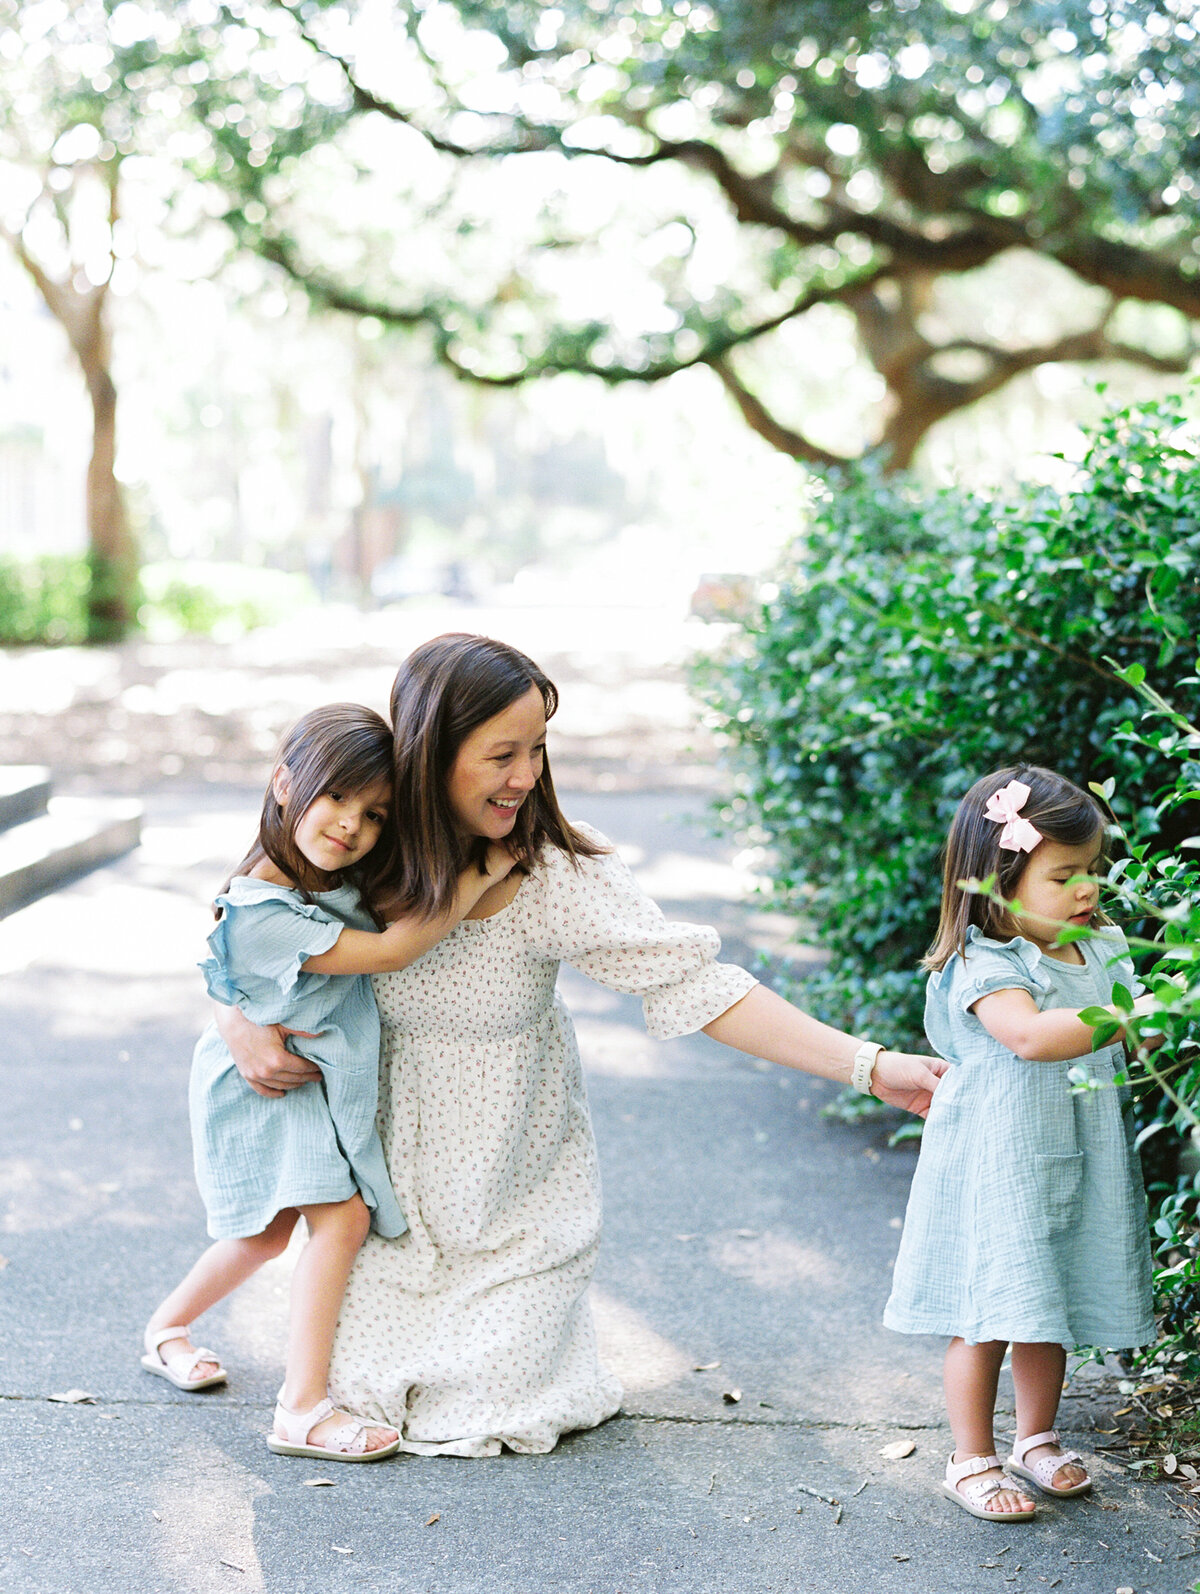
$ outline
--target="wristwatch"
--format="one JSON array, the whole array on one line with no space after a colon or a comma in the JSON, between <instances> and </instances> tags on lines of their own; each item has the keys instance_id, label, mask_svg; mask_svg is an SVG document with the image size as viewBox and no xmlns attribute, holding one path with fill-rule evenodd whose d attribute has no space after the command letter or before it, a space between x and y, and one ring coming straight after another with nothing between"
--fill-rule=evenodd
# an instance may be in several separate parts
<instances>
[{"instance_id":1,"label":"wristwatch","mask_svg":"<svg viewBox=\"0 0 1200 1594\"><path fill-rule=\"evenodd\" d=\"M885 1049L882 1044L865 1040L858 1048L854 1056L850 1078L850 1085L858 1092L865 1095L872 1094L871 1086L873 1071L879 1055Z\"/></svg>"}]
</instances>

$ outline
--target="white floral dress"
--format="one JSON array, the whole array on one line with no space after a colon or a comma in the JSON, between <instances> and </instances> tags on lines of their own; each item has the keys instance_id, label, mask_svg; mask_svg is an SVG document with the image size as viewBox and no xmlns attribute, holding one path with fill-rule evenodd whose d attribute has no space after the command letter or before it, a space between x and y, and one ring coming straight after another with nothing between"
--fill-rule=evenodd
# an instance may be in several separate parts
<instances>
[{"instance_id":1,"label":"white floral dress","mask_svg":"<svg viewBox=\"0 0 1200 1594\"><path fill-rule=\"evenodd\" d=\"M330 1389L340 1405L398 1428L404 1448L415 1453L476 1456L552 1450L562 1432L597 1425L618 1410L622 1388L598 1363L587 1297L600 1235L601 1205L596 1153L574 1028L554 989L560 960L617 990L642 994L648 1031L662 1039L698 1030L742 998L756 982L741 968L715 962L720 940L713 929L666 921L614 852L576 862L550 846L507 907L487 919L466 921L414 965L373 979L383 1027L379 1125L395 1189L411 1227L398 1241L369 1235L353 1269L338 1322Z\"/></svg>"}]
</instances>

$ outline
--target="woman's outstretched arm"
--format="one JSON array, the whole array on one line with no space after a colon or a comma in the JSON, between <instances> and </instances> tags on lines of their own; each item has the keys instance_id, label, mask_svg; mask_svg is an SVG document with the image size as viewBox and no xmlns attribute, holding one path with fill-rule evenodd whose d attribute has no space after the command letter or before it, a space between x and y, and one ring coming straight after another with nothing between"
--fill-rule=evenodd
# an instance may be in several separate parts
<instances>
[{"instance_id":1,"label":"woman's outstretched arm","mask_svg":"<svg viewBox=\"0 0 1200 1594\"><path fill-rule=\"evenodd\" d=\"M703 1028L705 1033L735 1049L845 1085L849 1084L853 1062L862 1041L815 1019L760 984ZM950 1066L943 1059L885 1051L879 1053L871 1079L872 1094L887 1103L925 1117L939 1078Z\"/></svg>"}]
</instances>

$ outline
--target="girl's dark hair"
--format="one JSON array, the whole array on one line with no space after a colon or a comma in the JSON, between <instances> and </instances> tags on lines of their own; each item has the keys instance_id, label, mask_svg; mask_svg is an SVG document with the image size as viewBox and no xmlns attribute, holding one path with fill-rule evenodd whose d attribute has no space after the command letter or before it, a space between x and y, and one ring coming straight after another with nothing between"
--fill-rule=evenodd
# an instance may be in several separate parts
<instances>
[{"instance_id":1,"label":"girl's dark hair","mask_svg":"<svg viewBox=\"0 0 1200 1594\"><path fill-rule=\"evenodd\" d=\"M482 866L488 844L485 838L461 838L447 798L447 781L462 745L472 731L499 714L536 686L550 719L558 706L557 688L533 661L510 645L479 635L451 632L421 645L408 656L396 675L390 698L394 738L396 803L403 816L403 847L398 851L393 893L402 910L432 915L445 909L453 898L457 876L470 862ZM567 823L558 806L547 755L537 784L521 806L507 842L524 871L537 861L547 843L573 858L595 856L605 850Z\"/></svg>"},{"instance_id":2,"label":"girl's dark hair","mask_svg":"<svg viewBox=\"0 0 1200 1594\"><path fill-rule=\"evenodd\" d=\"M921 966L939 971L954 953L965 954L965 933L971 924L993 939L1007 940L1020 933L1015 918L1003 905L982 894L963 892L957 882L995 876L994 888L1007 902L1015 899L1017 884L1031 854L1000 848L1003 826L985 817L987 800L1014 779L1030 788L1030 794L1020 810L1020 817L1031 823L1046 840L1075 847L1103 834L1107 819L1095 799L1060 775L1040 766L1021 764L990 773L976 782L963 799L953 819L945 851L940 920L935 940ZM1112 922L1098 911L1092 921L1102 925Z\"/></svg>"},{"instance_id":3,"label":"girl's dark hair","mask_svg":"<svg viewBox=\"0 0 1200 1594\"><path fill-rule=\"evenodd\" d=\"M310 711L292 726L280 744L265 795L257 839L232 875L246 873L266 858L294 882L308 901L313 890L333 889L295 845L295 827L317 798L333 790L349 797L378 782L392 783L392 734L384 718L374 711L353 703L333 703ZM336 885L351 884L358 889L364 905L381 930L385 924L376 907L382 884L393 872L396 846L395 804L389 800L387 821L369 854L332 877ZM288 774L287 804L281 804L274 793L275 776L283 768ZM232 874L221 889L227 891Z\"/></svg>"}]
</instances>

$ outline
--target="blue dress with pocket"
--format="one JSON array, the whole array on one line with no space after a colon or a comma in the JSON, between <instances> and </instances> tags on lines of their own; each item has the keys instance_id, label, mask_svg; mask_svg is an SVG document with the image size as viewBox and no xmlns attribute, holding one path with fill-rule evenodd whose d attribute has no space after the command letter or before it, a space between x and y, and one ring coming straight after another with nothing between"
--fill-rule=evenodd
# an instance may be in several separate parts
<instances>
[{"instance_id":1,"label":"blue dress with pocket","mask_svg":"<svg viewBox=\"0 0 1200 1594\"><path fill-rule=\"evenodd\" d=\"M239 875L216 901L223 913L207 943L213 956L200 965L211 996L260 1025L282 1024L314 1035L289 1037L288 1049L320 1066L323 1077L273 1098L260 1096L244 1081L214 1024L205 1029L195 1049L188 1092L197 1182L208 1212L208 1233L216 1239L258 1235L283 1208L345 1201L358 1191L371 1211L372 1229L387 1239L403 1234L408 1226L391 1184L376 1124L380 1023L369 977L303 972L304 962L332 948L344 928L376 930L353 886L316 894L310 903L298 891Z\"/></svg>"},{"instance_id":2,"label":"blue dress with pocket","mask_svg":"<svg viewBox=\"0 0 1200 1594\"><path fill-rule=\"evenodd\" d=\"M927 981L925 1025L931 1046L954 1065L935 1094L922 1139L884 1324L900 1332L960 1336L971 1345L994 1340L1125 1349L1155 1340L1146 1203L1126 1087L1111 1084L1126 1062L1120 1042L1076 1059L1049 1062L1022 1060L992 1037L969 1008L983 996L1011 987L1030 991L1039 1010L1109 1004L1114 981L1136 989L1136 978L1121 931L1109 927L1076 944L1085 959L1080 966L1046 956L1029 939L992 940L970 927L964 957L956 955ZM1078 1065L1102 1088L1074 1092L1067 1072Z\"/></svg>"}]
</instances>

